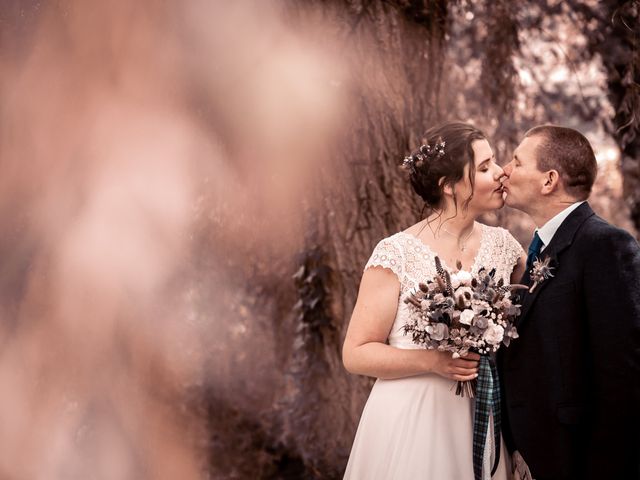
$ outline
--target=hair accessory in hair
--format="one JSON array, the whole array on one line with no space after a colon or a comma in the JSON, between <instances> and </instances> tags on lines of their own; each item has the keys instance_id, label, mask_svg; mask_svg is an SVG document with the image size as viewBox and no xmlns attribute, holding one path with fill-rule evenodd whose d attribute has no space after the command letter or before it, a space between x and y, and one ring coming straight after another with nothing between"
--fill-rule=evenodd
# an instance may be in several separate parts
<instances>
[{"instance_id":1,"label":"hair accessory in hair","mask_svg":"<svg viewBox=\"0 0 640 480\"><path fill-rule=\"evenodd\" d=\"M445 149L446 143L445 141L442 141L435 143L433 150L434 150L438 157L442 157L445 153Z\"/></svg>"},{"instance_id":2,"label":"hair accessory in hair","mask_svg":"<svg viewBox=\"0 0 640 480\"><path fill-rule=\"evenodd\" d=\"M437 157L442 157L445 153L445 148L446 144L443 140L435 143L433 147L427 143L420 146L418 153L405 157L403 161L403 168L410 170L412 173L416 173L416 167L419 167L423 165L424 161Z\"/></svg>"},{"instance_id":3,"label":"hair accessory in hair","mask_svg":"<svg viewBox=\"0 0 640 480\"><path fill-rule=\"evenodd\" d=\"M410 172L412 173L416 173L416 157L415 155L411 155L404 158L402 166L404 169L412 171Z\"/></svg>"},{"instance_id":4,"label":"hair accessory in hair","mask_svg":"<svg viewBox=\"0 0 640 480\"><path fill-rule=\"evenodd\" d=\"M441 157L445 154L445 150L446 142L444 141L438 141L440 142L435 142L433 146L428 144L420 146L420 151L428 157L430 158L436 156Z\"/></svg>"}]
</instances>

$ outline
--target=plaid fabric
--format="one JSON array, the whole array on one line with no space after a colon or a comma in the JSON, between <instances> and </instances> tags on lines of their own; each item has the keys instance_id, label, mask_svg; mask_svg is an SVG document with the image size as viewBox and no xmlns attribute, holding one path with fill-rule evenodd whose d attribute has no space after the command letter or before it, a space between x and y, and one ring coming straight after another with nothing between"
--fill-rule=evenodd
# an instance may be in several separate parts
<instances>
[{"instance_id":1,"label":"plaid fabric","mask_svg":"<svg viewBox=\"0 0 640 480\"><path fill-rule=\"evenodd\" d=\"M496 366L492 359L484 355L480 358L475 397L475 410L473 434L473 453L474 475L475 480L483 480L483 461L491 414L493 413L495 457L491 475L495 474L500 458L500 426L501 422L500 409L500 392Z\"/></svg>"}]
</instances>

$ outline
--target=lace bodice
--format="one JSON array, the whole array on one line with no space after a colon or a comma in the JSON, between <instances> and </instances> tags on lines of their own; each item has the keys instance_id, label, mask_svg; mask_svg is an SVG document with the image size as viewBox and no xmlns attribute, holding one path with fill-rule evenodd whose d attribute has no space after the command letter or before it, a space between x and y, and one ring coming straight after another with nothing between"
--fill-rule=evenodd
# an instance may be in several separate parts
<instances>
[{"instance_id":1,"label":"lace bodice","mask_svg":"<svg viewBox=\"0 0 640 480\"><path fill-rule=\"evenodd\" d=\"M435 254L430 247L413 235L405 232L400 232L382 240L378 243L364 269L372 267L380 267L387 268L394 272L398 278L401 286L396 317L388 339L389 344L401 348L421 348L414 344L409 337L403 335L402 328L406 322L409 311L403 300L411 290L417 287L419 283L433 279L436 275L435 262ZM510 276L519 258L523 253L522 247L508 231L499 227L491 227L480 223L482 231L479 249L470 271L474 276L480 268L496 269L495 279L503 278L506 283L510 283Z\"/></svg>"}]
</instances>

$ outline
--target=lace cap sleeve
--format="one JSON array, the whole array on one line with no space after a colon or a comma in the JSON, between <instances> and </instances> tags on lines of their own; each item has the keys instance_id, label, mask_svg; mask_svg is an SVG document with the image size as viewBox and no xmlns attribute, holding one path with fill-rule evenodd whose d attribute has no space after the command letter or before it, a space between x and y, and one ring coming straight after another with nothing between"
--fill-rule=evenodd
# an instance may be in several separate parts
<instances>
[{"instance_id":1,"label":"lace cap sleeve","mask_svg":"<svg viewBox=\"0 0 640 480\"><path fill-rule=\"evenodd\" d=\"M401 282L403 275L403 261L402 250L396 241L390 237L382 240L377 244L371 256L363 269L365 270L369 268L378 266L389 269L394 272Z\"/></svg>"},{"instance_id":2,"label":"lace cap sleeve","mask_svg":"<svg viewBox=\"0 0 640 480\"><path fill-rule=\"evenodd\" d=\"M523 248L519 242L514 238L508 230L504 229L503 230L504 245L505 255L505 260L510 268L513 269L517 263L519 258L525 253Z\"/></svg>"}]
</instances>

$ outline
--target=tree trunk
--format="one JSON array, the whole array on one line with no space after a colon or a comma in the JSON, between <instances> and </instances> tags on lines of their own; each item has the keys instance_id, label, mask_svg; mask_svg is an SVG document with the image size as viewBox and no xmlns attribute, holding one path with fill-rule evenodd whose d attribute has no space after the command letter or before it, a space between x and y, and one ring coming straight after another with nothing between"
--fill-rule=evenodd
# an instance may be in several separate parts
<instances>
[{"instance_id":1,"label":"tree trunk","mask_svg":"<svg viewBox=\"0 0 640 480\"><path fill-rule=\"evenodd\" d=\"M640 3L636 0L621 2L610 0L600 4L603 13L590 11L585 5L579 5L586 19L598 19L600 26L588 36L592 51L600 55L608 75L609 98L614 110L614 115L608 129L620 147L621 155L621 167L623 178L623 194L630 211L630 216L637 232L640 232L640 48Z\"/></svg>"},{"instance_id":2,"label":"tree trunk","mask_svg":"<svg viewBox=\"0 0 640 480\"><path fill-rule=\"evenodd\" d=\"M294 279L300 302L289 317L295 338L286 373L290 386L281 411L286 442L300 456L311 471L322 472L322 477L339 478L345 466L359 417L372 384L372 380L347 374L341 363L341 345L355 300L362 268L376 243L382 238L405 228L419 219L421 205L399 167L403 156L418 145L418 138L431 122L440 117L439 104L443 91L444 38L447 19L447 6L445 1L416 2L351 1L335 2L324 13L326 21L335 25L345 49L354 87L347 97L352 127L345 131L331 168L324 169L313 194L319 196L321 209L309 213L304 250L298 256L299 269Z\"/></svg>"}]
</instances>

